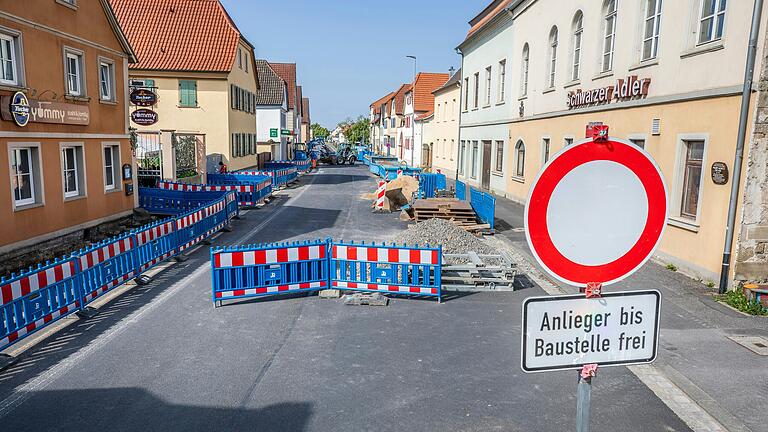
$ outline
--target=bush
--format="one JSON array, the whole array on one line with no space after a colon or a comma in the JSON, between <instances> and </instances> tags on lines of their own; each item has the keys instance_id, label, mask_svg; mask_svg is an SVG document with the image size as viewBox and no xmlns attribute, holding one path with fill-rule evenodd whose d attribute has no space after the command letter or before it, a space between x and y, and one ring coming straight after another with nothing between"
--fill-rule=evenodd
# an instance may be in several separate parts
<instances>
[{"instance_id":1,"label":"bush","mask_svg":"<svg viewBox=\"0 0 768 432\"><path fill-rule=\"evenodd\" d=\"M768 309L763 308L761 304L755 301L749 301L740 290L733 290L716 297L717 301L723 302L740 311L753 315L764 316L768 316Z\"/></svg>"}]
</instances>

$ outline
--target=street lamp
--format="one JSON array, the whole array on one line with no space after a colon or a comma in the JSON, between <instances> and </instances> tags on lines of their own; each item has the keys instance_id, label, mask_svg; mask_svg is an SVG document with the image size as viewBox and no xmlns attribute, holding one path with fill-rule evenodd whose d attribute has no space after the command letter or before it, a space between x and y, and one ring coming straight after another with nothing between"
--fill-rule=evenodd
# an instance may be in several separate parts
<instances>
[{"instance_id":1,"label":"street lamp","mask_svg":"<svg viewBox=\"0 0 768 432\"><path fill-rule=\"evenodd\" d=\"M412 59L414 63L414 69L412 91L411 89L412 97L412 111L411 126L412 130L411 143L411 165L414 166L415 150L415 91L415 87L417 75L417 57L409 54L406 58Z\"/></svg>"}]
</instances>

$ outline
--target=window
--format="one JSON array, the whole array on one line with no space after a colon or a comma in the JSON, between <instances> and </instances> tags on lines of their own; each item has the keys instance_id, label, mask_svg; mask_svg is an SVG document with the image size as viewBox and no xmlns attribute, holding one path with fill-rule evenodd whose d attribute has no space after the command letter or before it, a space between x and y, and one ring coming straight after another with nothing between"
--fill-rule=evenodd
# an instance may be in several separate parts
<instances>
[{"instance_id":1,"label":"window","mask_svg":"<svg viewBox=\"0 0 768 432\"><path fill-rule=\"evenodd\" d=\"M603 50L601 72L607 72L612 70L614 53L617 13L617 0L607 0L604 5L604 33Z\"/></svg>"},{"instance_id":2,"label":"window","mask_svg":"<svg viewBox=\"0 0 768 432\"><path fill-rule=\"evenodd\" d=\"M61 146L62 159L63 189L65 199L84 195L84 180L82 146Z\"/></svg>"},{"instance_id":3,"label":"window","mask_svg":"<svg viewBox=\"0 0 768 432\"><path fill-rule=\"evenodd\" d=\"M499 71L498 94L498 102L500 103L505 101L506 72L506 60L499 61Z\"/></svg>"},{"instance_id":4,"label":"window","mask_svg":"<svg viewBox=\"0 0 768 432\"><path fill-rule=\"evenodd\" d=\"M107 101L114 101L116 97L115 86L114 63L106 60L99 60L99 75L100 99Z\"/></svg>"},{"instance_id":5,"label":"window","mask_svg":"<svg viewBox=\"0 0 768 432\"><path fill-rule=\"evenodd\" d=\"M453 139L451 139L451 141L449 151L449 156L448 154L449 160L453 160L453 156L455 140Z\"/></svg>"},{"instance_id":6,"label":"window","mask_svg":"<svg viewBox=\"0 0 768 432\"><path fill-rule=\"evenodd\" d=\"M549 59L548 76L547 81L549 89L550 88L554 87L555 83L556 69L557 54L558 36L558 32L557 27L553 27L550 32L549 41L549 48L550 52Z\"/></svg>"},{"instance_id":7,"label":"window","mask_svg":"<svg viewBox=\"0 0 768 432\"><path fill-rule=\"evenodd\" d=\"M699 33L698 44L704 44L722 38L723 32L727 0L702 0L701 16L699 22Z\"/></svg>"},{"instance_id":8,"label":"window","mask_svg":"<svg viewBox=\"0 0 768 432\"><path fill-rule=\"evenodd\" d=\"M17 51L19 46L18 38L8 34L0 33L0 83L11 85L20 85L19 74L18 55Z\"/></svg>"},{"instance_id":9,"label":"window","mask_svg":"<svg viewBox=\"0 0 768 432\"><path fill-rule=\"evenodd\" d=\"M485 73L485 106L490 105L491 101L491 77L492 69L490 66L486 68Z\"/></svg>"},{"instance_id":10,"label":"window","mask_svg":"<svg viewBox=\"0 0 768 432\"><path fill-rule=\"evenodd\" d=\"M242 69L242 49L238 48L237 54L238 68Z\"/></svg>"},{"instance_id":11,"label":"window","mask_svg":"<svg viewBox=\"0 0 768 432\"><path fill-rule=\"evenodd\" d=\"M471 170L470 174L473 179L477 179L478 163L478 150L479 146L478 141L472 141L471 158Z\"/></svg>"},{"instance_id":12,"label":"window","mask_svg":"<svg viewBox=\"0 0 768 432\"><path fill-rule=\"evenodd\" d=\"M642 51L642 56L641 60L643 61L655 58L658 52L658 46L660 30L661 16L662 0L647 0L645 13L644 26L644 33Z\"/></svg>"},{"instance_id":13,"label":"window","mask_svg":"<svg viewBox=\"0 0 768 432\"><path fill-rule=\"evenodd\" d=\"M542 163L545 164L549 161L550 155L551 142L550 138L543 138L542 141Z\"/></svg>"},{"instance_id":14,"label":"window","mask_svg":"<svg viewBox=\"0 0 768 432\"><path fill-rule=\"evenodd\" d=\"M495 172L503 172L503 163L504 145L504 141L496 141L496 149Z\"/></svg>"},{"instance_id":15,"label":"window","mask_svg":"<svg viewBox=\"0 0 768 432\"><path fill-rule=\"evenodd\" d=\"M528 85L529 63L529 46L527 43L524 45L521 64L522 69L521 74L521 97L527 96L528 90Z\"/></svg>"},{"instance_id":16,"label":"window","mask_svg":"<svg viewBox=\"0 0 768 432\"><path fill-rule=\"evenodd\" d=\"M524 178L525 168L525 146L522 140L521 140L516 143L515 148L515 176L520 178Z\"/></svg>"},{"instance_id":17,"label":"window","mask_svg":"<svg viewBox=\"0 0 768 432\"><path fill-rule=\"evenodd\" d=\"M194 80L179 80L179 107L198 107L197 92L197 82Z\"/></svg>"},{"instance_id":18,"label":"window","mask_svg":"<svg viewBox=\"0 0 768 432\"><path fill-rule=\"evenodd\" d=\"M79 97L85 96L85 85L83 67L83 54L80 52L76 52L68 49L65 53L65 70L67 91L67 95Z\"/></svg>"},{"instance_id":19,"label":"window","mask_svg":"<svg viewBox=\"0 0 768 432\"><path fill-rule=\"evenodd\" d=\"M463 139L461 142L460 140L460 145L458 159L458 168L459 174L464 175L465 169L465 161L466 143Z\"/></svg>"},{"instance_id":20,"label":"window","mask_svg":"<svg viewBox=\"0 0 768 432\"><path fill-rule=\"evenodd\" d=\"M567 137L565 138L564 139L564 143L565 147L572 145L574 140L575 139Z\"/></svg>"},{"instance_id":21,"label":"window","mask_svg":"<svg viewBox=\"0 0 768 432\"><path fill-rule=\"evenodd\" d=\"M118 189L118 185L121 173L120 172L120 164L119 145L106 145L103 147L104 167L104 181L105 191L112 191Z\"/></svg>"},{"instance_id":22,"label":"window","mask_svg":"<svg viewBox=\"0 0 768 432\"><path fill-rule=\"evenodd\" d=\"M244 70L247 74L249 72L248 65L248 53L247 50L244 54Z\"/></svg>"},{"instance_id":23,"label":"window","mask_svg":"<svg viewBox=\"0 0 768 432\"><path fill-rule=\"evenodd\" d=\"M35 172L33 162L35 148L22 147L20 148L12 148L10 158L11 170L11 185L13 190L15 206L17 207L36 203Z\"/></svg>"},{"instance_id":24,"label":"window","mask_svg":"<svg viewBox=\"0 0 768 432\"><path fill-rule=\"evenodd\" d=\"M685 218L696 220L697 217L701 183L704 148L704 141L684 141L685 160L683 170L683 177L680 215Z\"/></svg>"},{"instance_id":25,"label":"window","mask_svg":"<svg viewBox=\"0 0 768 432\"><path fill-rule=\"evenodd\" d=\"M575 81L580 78L580 66L582 42L583 30L583 15L581 11L577 11L573 21L573 33L572 74L571 79Z\"/></svg>"},{"instance_id":26,"label":"window","mask_svg":"<svg viewBox=\"0 0 768 432\"><path fill-rule=\"evenodd\" d=\"M452 102L451 111L452 115L451 120L455 121L456 119L456 99L453 99Z\"/></svg>"},{"instance_id":27,"label":"window","mask_svg":"<svg viewBox=\"0 0 768 432\"><path fill-rule=\"evenodd\" d=\"M637 138L639 139L630 139L629 141L633 143L635 145L640 148L644 148L645 146L645 140L643 139Z\"/></svg>"},{"instance_id":28,"label":"window","mask_svg":"<svg viewBox=\"0 0 768 432\"><path fill-rule=\"evenodd\" d=\"M479 104L479 72L474 74L474 91L473 108L478 108Z\"/></svg>"},{"instance_id":29,"label":"window","mask_svg":"<svg viewBox=\"0 0 768 432\"><path fill-rule=\"evenodd\" d=\"M469 78L465 78L464 81L464 103L463 110L466 111L468 110L469 90Z\"/></svg>"}]
</instances>

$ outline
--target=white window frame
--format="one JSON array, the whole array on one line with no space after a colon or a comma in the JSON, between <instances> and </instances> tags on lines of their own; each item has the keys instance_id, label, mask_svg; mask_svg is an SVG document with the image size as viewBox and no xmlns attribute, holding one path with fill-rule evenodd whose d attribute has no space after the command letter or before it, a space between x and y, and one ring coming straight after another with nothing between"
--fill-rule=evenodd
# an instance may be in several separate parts
<instances>
[{"instance_id":1,"label":"white window frame","mask_svg":"<svg viewBox=\"0 0 768 432\"><path fill-rule=\"evenodd\" d=\"M520 181L524 180L525 172L526 147L522 137L515 142L513 158L514 160L514 169L513 173L512 178ZM522 144L522 165L521 167L520 154L520 150L518 147Z\"/></svg>"},{"instance_id":2,"label":"white window frame","mask_svg":"<svg viewBox=\"0 0 768 432\"><path fill-rule=\"evenodd\" d=\"M65 201L86 196L86 188L87 182L85 174L85 163L84 144L81 142L62 142L59 147L59 151L61 167L62 190L63 196ZM65 150L72 149L74 159L75 191L66 191L67 186L66 181L66 174L67 170L66 165Z\"/></svg>"},{"instance_id":3,"label":"white window frame","mask_svg":"<svg viewBox=\"0 0 768 432\"><path fill-rule=\"evenodd\" d=\"M115 62L109 58L99 57L98 62L99 93L101 101L115 102L117 97L116 93L115 72ZM108 77L107 75L108 83L107 81L108 94L103 94L102 81L102 68L107 67Z\"/></svg>"},{"instance_id":4,"label":"white window frame","mask_svg":"<svg viewBox=\"0 0 768 432\"><path fill-rule=\"evenodd\" d=\"M543 136L541 140L541 153L542 167L550 160L552 155L551 150L552 141L550 136Z\"/></svg>"},{"instance_id":5,"label":"white window frame","mask_svg":"<svg viewBox=\"0 0 768 432\"><path fill-rule=\"evenodd\" d=\"M490 106L491 102L492 82L492 66L487 66L485 69L485 101L484 106Z\"/></svg>"},{"instance_id":6,"label":"white window frame","mask_svg":"<svg viewBox=\"0 0 768 432\"><path fill-rule=\"evenodd\" d=\"M583 21L584 17L582 12L579 10L574 16L572 24L572 52L571 75L572 82L580 79L581 56L583 47Z\"/></svg>"},{"instance_id":7,"label":"white window frame","mask_svg":"<svg viewBox=\"0 0 768 432\"><path fill-rule=\"evenodd\" d=\"M521 77L520 88L521 98L528 96L529 77L530 55L530 48L528 43L525 43L523 47L521 65Z\"/></svg>"},{"instance_id":8,"label":"white window frame","mask_svg":"<svg viewBox=\"0 0 768 432\"><path fill-rule=\"evenodd\" d=\"M0 78L0 85L21 86L23 82L22 72L21 43L20 33L1 27L0 28L0 44L4 41L10 42L11 49L10 51L13 79L11 80ZM5 70L5 65L0 61L0 70ZM3 48L0 45L0 50Z\"/></svg>"},{"instance_id":9,"label":"white window frame","mask_svg":"<svg viewBox=\"0 0 768 432\"><path fill-rule=\"evenodd\" d=\"M602 8L603 14L603 32L602 47L600 61L600 69L601 73L606 73L613 70L614 56L615 50L616 32L618 16L618 0L606 0ZM613 4L613 11L609 8ZM606 65L606 57L608 60Z\"/></svg>"},{"instance_id":10,"label":"white window frame","mask_svg":"<svg viewBox=\"0 0 768 432\"><path fill-rule=\"evenodd\" d=\"M658 54L663 3L663 0L655 0L655 8L652 12L650 8L652 0L645 0L645 6L643 9L644 14L642 21L642 39L640 47L640 53L641 61L648 61L657 58ZM647 57L645 53L645 47L646 43L650 43L650 52ZM652 22L649 35L648 22Z\"/></svg>"},{"instance_id":11,"label":"white window frame","mask_svg":"<svg viewBox=\"0 0 768 432\"><path fill-rule=\"evenodd\" d=\"M465 87L463 92L464 94L464 98L463 111L466 112L468 111L469 103L469 86L470 80L467 76L464 80L464 87Z\"/></svg>"},{"instance_id":12,"label":"white window frame","mask_svg":"<svg viewBox=\"0 0 768 432\"><path fill-rule=\"evenodd\" d=\"M473 87L474 91L473 98L473 109L478 109L479 107L479 94L480 86L479 82L480 74L479 72L476 72L473 77L474 77Z\"/></svg>"},{"instance_id":13,"label":"white window frame","mask_svg":"<svg viewBox=\"0 0 768 432\"><path fill-rule=\"evenodd\" d=\"M563 138L563 142L564 148L569 146L573 144L575 140L573 136L564 136Z\"/></svg>"},{"instance_id":14,"label":"white window frame","mask_svg":"<svg viewBox=\"0 0 768 432\"><path fill-rule=\"evenodd\" d=\"M494 140L493 166L493 171L499 174L503 174L504 168L505 143L503 140ZM501 147L501 161L499 161L499 147Z\"/></svg>"},{"instance_id":15,"label":"white window frame","mask_svg":"<svg viewBox=\"0 0 768 432\"><path fill-rule=\"evenodd\" d=\"M704 6L705 0L699 0L699 11L696 30L698 34L696 35L697 45L703 45L721 40L725 32L725 22L727 11L727 0L712 0L714 8L714 12L710 14L705 15ZM711 20L710 28L711 36L708 40L702 40L702 36L704 33L702 30L704 21ZM717 35L718 25L718 21L720 21L720 36ZM722 6L724 1L726 6Z\"/></svg>"},{"instance_id":16,"label":"white window frame","mask_svg":"<svg viewBox=\"0 0 768 432\"><path fill-rule=\"evenodd\" d=\"M87 94L86 89L85 55L83 51L64 46L64 78L66 93L66 95L74 97L86 97ZM75 77L77 78L77 89L71 88L70 83L69 60L75 59L77 69Z\"/></svg>"},{"instance_id":17,"label":"white window frame","mask_svg":"<svg viewBox=\"0 0 768 432\"><path fill-rule=\"evenodd\" d=\"M121 147L119 142L102 142L102 173L104 177L104 188L105 192L112 192L121 190L122 170L120 157L121 153ZM106 154L106 150L110 150L113 176L113 184L109 185L107 182L107 178L106 174L108 165L107 166ZM116 155L118 159L114 159Z\"/></svg>"},{"instance_id":18,"label":"white window frame","mask_svg":"<svg viewBox=\"0 0 768 432\"><path fill-rule=\"evenodd\" d=\"M547 69L547 88L550 89L554 88L556 76L557 58L558 34L558 28L555 26L553 26L549 34L549 63Z\"/></svg>"},{"instance_id":19,"label":"white window frame","mask_svg":"<svg viewBox=\"0 0 768 432\"><path fill-rule=\"evenodd\" d=\"M506 59L501 59L498 64L499 68L498 87L498 98L497 103L504 103L506 94Z\"/></svg>"},{"instance_id":20,"label":"white window frame","mask_svg":"<svg viewBox=\"0 0 768 432\"><path fill-rule=\"evenodd\" d=\"M627 140L631 142L636 145L635 141L643 141L643 147L640 147L644 149L645 149L645 145L646 147L648 143L648 135L646 134L641 133L637 133L635 134L631 134L627 136Z\"/></svg>"},{"instance_id":21,"label":"white window frame","mask_svg":"<svg viewBox=\"0 0 768 432\"><path fill-rule=\"evenodd\" d=\"M44 194L43 190L44 186L43 177L43 173L40 168L41 164L40 157L40 143L8 143L8 149L9 175L13 207L14 211L23 209L43 203ZM12 154L18 149L25 149L29 151L28 162L30 165L30 180L31 198L20 200L15 199L13 187L14 183L13 179L14 175L11 168Z\"/></svg>"},{"instance_id":22,"label":"white window frame","mask_svg":"<svg viewBox=\"0 0 768 432\"><path fill-rule=\"evenodd\" d=\"M472 140L470 150L470 177L473 179L477 179L478 172L479 158L479 140Z\"/></svg>"},{"instance_id":23,"label":"white window frame","mask_svg":"<svg viewBox=\"0 0 768 432\"><path fill-rule=\"evenodd\" d=\"M677 143L674 179L672 198L672 205L668 224L691 231L698 232L701 216L701 211L704 194L706 173L704 168L708 166L707 160L710 143L710 138L708 133L690 133L686 134L679 134L677 137ZM704 141L704 150L702 160L702 166L699 195L695 220L682 215L682 205L685 170L687 143L693 141Z\"/></svg>"}]
</instances>

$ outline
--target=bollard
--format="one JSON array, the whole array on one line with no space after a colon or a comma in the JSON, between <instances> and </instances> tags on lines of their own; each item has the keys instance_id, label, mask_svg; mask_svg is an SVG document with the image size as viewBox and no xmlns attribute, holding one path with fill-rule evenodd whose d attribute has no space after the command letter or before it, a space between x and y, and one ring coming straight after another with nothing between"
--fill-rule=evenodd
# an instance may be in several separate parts
<instances>
[{"instance_id":1,"label":"bollard","mask_svg":"<svg viewBox=\"0 0 768 432\"><path fill-rule=\"evenodd\" d=\"M386 189L386 181L382 181L384 180L378 182L377 196L376 203L376 209L381 210L383 210L384 206L385 197Z\"/></svg>"}]
</instances>

